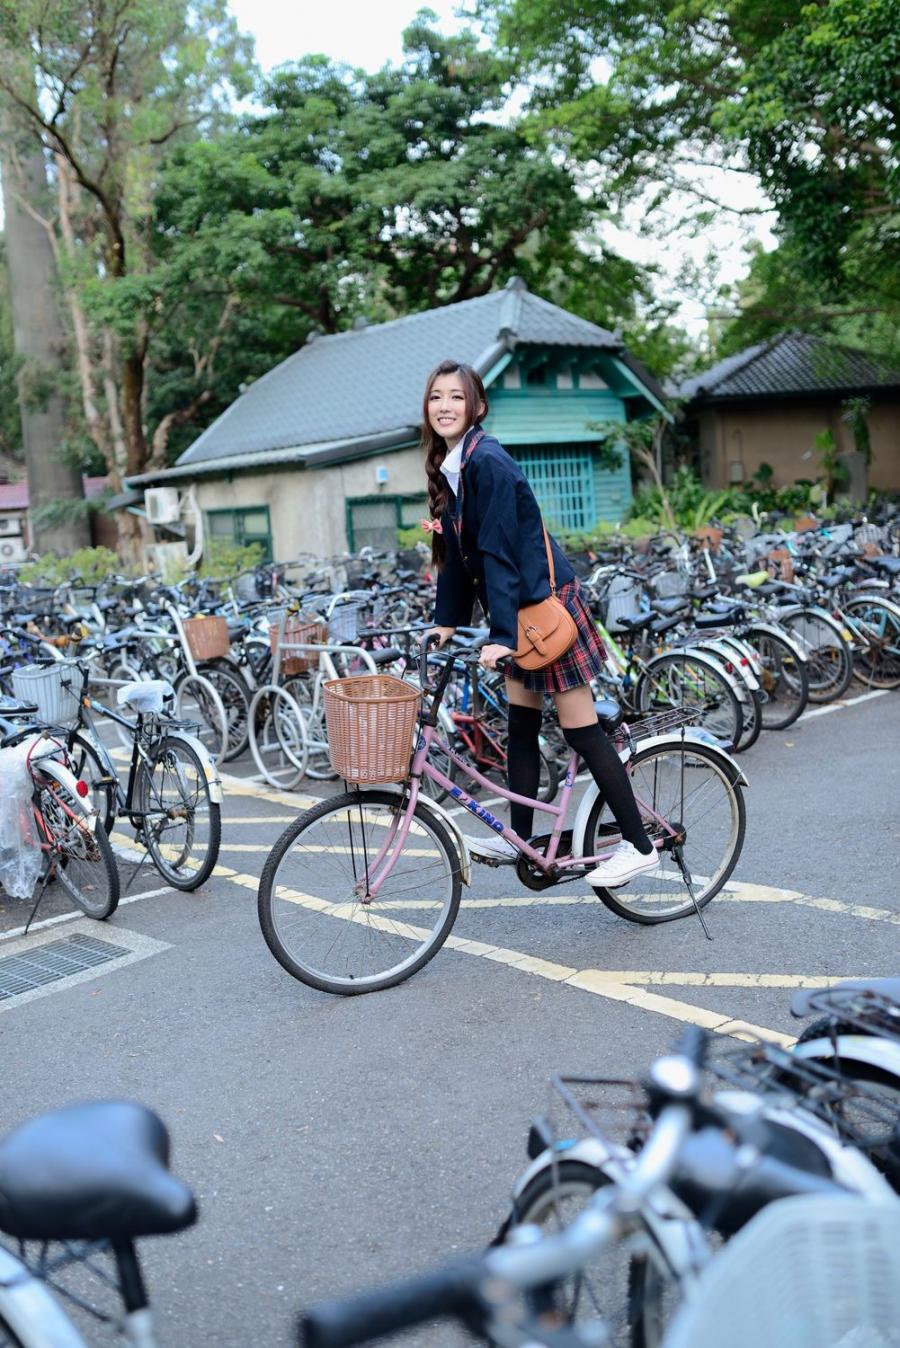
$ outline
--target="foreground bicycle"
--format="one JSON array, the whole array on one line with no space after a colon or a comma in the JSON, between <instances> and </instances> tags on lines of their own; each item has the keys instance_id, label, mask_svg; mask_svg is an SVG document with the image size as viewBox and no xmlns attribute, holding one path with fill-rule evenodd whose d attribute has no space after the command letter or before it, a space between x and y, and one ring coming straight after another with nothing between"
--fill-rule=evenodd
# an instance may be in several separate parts
<instances>
[{"instance_id":1,"label":"foreground bicycle","mask_svg":"<svg viewBox=\"0 0 900 1348\"><path fill-rule=\"evenodd\" d=\"M418 737L403 787L356 789L324 801L294 821L274 846L263 871L258 892L258 913L263 935L276 958L291 975L319 990L351 995L389 988L412 976L434 956L449 936L459 909L462 883L469 883L471 862L458 824L444 809L421 792L422 779L432 780L485 825L511 842L518 849L517 878L534 891L582 879L622 838L595 785L588 786L569 829L566 824L578 767L577 755L571 754L557 804L525 798L490 782L437 735L438 714L455 662L479 659L470 649L440 656L436 685L429 688L424 645L420 673L423 694ZM714 739L690 724L691 714L674 710L626 727L616 704L601 704L600 721L609 734L618 734L621 753L648 831L659 854L660 868L620 889L595 892L616 915L641 924L658 924L696 913L705 927L702 910L728 881L740 855L745 833L744 775L732 758ZM529 840L520 837L458 785L463 779L495 791L507 801L521 801L552 817L552 832ZM371 703L361 703L358 730L374 759L383 751ZM432 745L441 762L454 764L456 781L446 776L428 759ZM389 681L415 702L419 692L399 681ZM341 775L359 781L357 773L346 770Z\"/></svg>"},{"instance_id":2,"label":"foreground bicycle","mask_svg":"<svg viewBox=\"0 0 900 1348\"><path fill-rule=\"evenodd\" d=\"M559 1142L545 1168L556 1198L584 1191L581 1210L555 1229L534 1201L494 1248L411 1279L309 1309L300 1324L304 1348L348 1348L420 1325L424 1334L437 1318L454 1318L495 1348L692 1348L847 1348L890 1344L900 1306L900 1202L864 1158L811 1118L787 1128L751 1094L706 1096L701 1075L707 1037L690 1027L673 1054L655 1061L644 1083L557 1078L567 1103L588 1128L579 1167L594 1176L592 1185L563 1173L579 1143ZM612 1145L592 1116L594 1087L632 1088L627 1115L643 1100L645 1126L637 1143ZM711 1215L731 1242L717 1254L697 1213ZM607 1312L617 1297L625 1300L628 1320L620 1333ZM676 1284L671 1319L661 1301L661 1280ZM866 1246L884 1256L884 1267L873 1277ZM584 1292L597 1269L605 1270L595 1297ZM661 1269L639 1289L634 1270ZM571 1092L582 1083L592 1094L581 1102Z\"/></svg>"}]
</instances>

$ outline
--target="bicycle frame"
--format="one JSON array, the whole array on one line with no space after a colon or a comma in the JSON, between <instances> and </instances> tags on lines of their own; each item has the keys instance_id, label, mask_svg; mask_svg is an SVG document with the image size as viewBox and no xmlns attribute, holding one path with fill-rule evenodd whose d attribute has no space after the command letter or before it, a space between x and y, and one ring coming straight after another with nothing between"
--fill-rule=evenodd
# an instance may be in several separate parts
<instances>
[{"instance_id":1,"label":"bicycle frame","mask_svg":"<svg viewBox=\"0 0 900 1348\"><path fill-rule=\"evenodd\" d=\"M571 871L573 879L609 856L622 839L620 834L611 835L602 852L588 856L558 855L577 772L578 756L572 753L562 784L558 805L546 803L518 794L489 781L451 749L438 735L435 727L426 723L422 726L412 759L409 795L405 811L397 815L380 850L374 860L366 863L365 893L360 900L364 904L376 897L402 851L411 826L419 795L421 779L427 777L436 783L490 829L516 847L520 854L542 871ZM539 851L475 800L456 783L444 775L427 760L431 744L436 744L466 778L483 788L494 791L506 801L529 806L555 818L546 853ZM677 837L677 831L661 816L636 795L637 805L671 837Z\"/></svg>"}]
</instances>

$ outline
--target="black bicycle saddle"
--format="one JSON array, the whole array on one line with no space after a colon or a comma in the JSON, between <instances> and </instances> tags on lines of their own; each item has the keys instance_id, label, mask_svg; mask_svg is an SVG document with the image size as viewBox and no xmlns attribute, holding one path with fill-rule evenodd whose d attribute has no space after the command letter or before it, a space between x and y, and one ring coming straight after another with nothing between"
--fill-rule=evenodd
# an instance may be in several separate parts
<instances>
[{"instance_id":1,"label":"black bicycle saddle","mask_svg":"<svg viewBox=\"0 0 900 1348\"><path fill-rule=\"evenodd\" d=\"M163 1123L152 1111L134 1102L94 1102L66 1107L25 1122L0 1142L0 1229L16 1238L46 1240L128 1239L179 1231L193 1224L198 1214L192 1190L168 1171L169 1135Z\"/></svg>"}]
</instances>

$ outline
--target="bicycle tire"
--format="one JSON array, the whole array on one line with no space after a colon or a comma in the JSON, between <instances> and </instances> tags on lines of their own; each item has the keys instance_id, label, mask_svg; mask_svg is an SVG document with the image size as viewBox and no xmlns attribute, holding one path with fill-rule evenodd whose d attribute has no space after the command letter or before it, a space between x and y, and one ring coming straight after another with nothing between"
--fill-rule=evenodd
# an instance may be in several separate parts
<instances>
[{"instance_id":1,"label":"bicycle tire","mask_svg":"<svg viewBox=\"0 0 900 1348\"><path fill-rule=\"evenodd\" d=\"M192 745L179 735L169 733L158 743L151 765L142 759L135 781L136 819L139 815L140 835L158 872L173 887L183 891L194 891L208 879L217 862L221 843L221 806L213 801L204 763Z\"/></svg>"},{"instance_id":2,"label":"bicycle tire","mask_svg":"<svg viewBox=\"0 0 900 1348\"><path fill-rule=\"evenodd\" d=\"M760 683L767 699L762 708L763 729L779 731L786 729L797 721L809 702L809 680L805 663L798 658L790 642L765 629L752 628L744 637L753 647L761 659Z\"/></svg>"},{"instance_id":3,"label":"bicycle tire","mask_svg":"<svg viewBox=\"0 0 900 1348\"><path fill-rule=\"evenodd\" d=\"M177 719L198 727L195 733L215 764L224 757L228 744L228 722L224 707L217 691L210 681L203 675L186 673L176 683L175 715Z\"/></svg>"},{"instance_id":4,"label":"bicycle tire","mask_svg":"<svg viewBox=\"0 0 900 1348\"><path fill-rule=\"evenodd\" d=\"M198 672L211 683L219 695L226 716L227 734L227 745L222 761L229 762L239 757L248 747L248 726L249 710L252 697L251 691L242 674L228 661L223 659L215 662L204 663L198 667Z\"/></svg>"},{"instance_id":5,"label":"bicycle tire","mask_svg":"<svg viewBox=\"0 0 900 1348\"><path fill-rule=\"evenodd\" d=\"M93 830L81 810L81 801L73 798L66 787L54 780L37 782L38 807L47 835L51 840L51 852L54 858L54 878L86 916L98 921L106 920L117 908L120 896L119 874L113 850L105 830L98 819Z\"/></svg>"},{"instance_id":6,"label":"bicycle tire","mask_svg":"<svg viewBox=\"0 0 900 1348\"><path fill-rule=\"evenodd\" d=\"M851 649L838 622L817 613L802 610L798 612L779 615L778 621L808 654L807 666L809 701L816 704L824 704L841 697L846 691L853 679L853 665Z\"/></svg>"},{"instance_id":7,"label":"bicycle tire","mask_svg":"<svg viewBox=\"0 0 900 1348\"><path fill-rule=\"evenodd\" d=\"M6 1319L0 1316L0 1348L28 1348L10 1327Z\"/></svg>"},{"instance_id":8,"label":"bicycle tire","mask_svg":"<svg viewBox=\"0 0 900 1348\"><path fill-rule=\"evenodd\" d=\"M92 802L107 835L111 835L118 813L118 780L115 772L110 776L110 769L97 747L87 735L74 731L67 736L66 747L76 777L86 781L90 789Z\"/></svg>"},{"instance_id":9,"label":"bicycle tire","mask_svg":"<svg viewBox=\"0 0 900 1348\"><path fill-rule=\"evenodd\" d=\"M642 672L635 693L635 701L638 711L647 712L683 707L697 711L700 725L721 740L736 746L740 741L743 728L743 716L741 706L722 669L711 658L668 652L651 659Z\"/></svg>"},{"instance_id":10,"label":"bicycle tire","mask_svg":"<svg viewBox=\"0 0 900 1348\"><path fill-rule=\"evenodd\" d=\"M864 684L875 689L894 689L900 686L900 618L894 606L877 598L858 595L847 600L843 608L863 629L867 644L863 649L854 648L852 656L854 674Z\"/></svg>"},{"instance_id":11,"label":"bicycle tire","mask_svg":"<svg viewBox=\"0 0 900 1348\"><path fill-rule=\"evenodd\" d=\"M740 741L734 746L734 752L744 752L756 743L763 728L763 698L760 690L752 689L748 687L746 691L746 698L740 701L742 720L742 728Z\"/></svg>"},{"instance_id":12,"label":"bicycle tire","mask_svg":"<svg viewBox=\"0 0 900 1348\"><path fill-rule=\"evenodd\" d=\"M409 835L415 841L396 862L384 890L405 897L362 900L359 893L369 858L379 853L407 800L396 792L375 789L349 792L322 802L296 819L277 840L263 870L258 892L258 915L262 933L272 954L289 974L313 989L341 995L357 995L394 987L422 969L443 945L457 916L461 894L460 858L454 838L439 817L421 801L417 803ZM393 916L394 911L430 912L437 906L438 918L427 932ZM365 958L380 966L368 972L358 972ZM344 967L341 973L323 967L324 959ZM437 857L437 864L422 864L429 857ZM430 839L426 846L416 845L423 836ZM439 883L445 892L435 897Z\"/></svg>"},{"instance_id":13,"label":"bicycle tire","mask_svg":"<svg viewBox=\"0 0 900 1348\"><path fill-rule=\"evenodd\" d=\"M746 810L742 790L733 780L720 756L705 744L674 738L636 752L630 762L632 784L637 796L669 822L684 826L686 862L693 881L698 908L704 908L727 882L739 858L746 830ZM638 877L623 888L594 890L606 907L618 916L641 925L655 925L692 915L696 910L673 853L663 849L658 870ZM617 832L602 796L598 796L591 810L585 830L584 855L596 855L602 852L604 832ZM697 807L697 825L703 820L703 833L709 838L704 847L694 824L685 817L691 804ZM660 827L648 818L645 822L651 835L661 836ZM704 764L711 774L701 781L697 774ZM714 789L720 793L720 804L711 799Z\"/></svg>"},{"instance_id":14,"label":"bicycle tire","mask_svg":"<svg viewBox=\"0 0 900 1348\"><path fill-rule=\"evenodd\" d=\"M633 1309L628 1300L628 1254L624 1244L615 1242L599 1254L597 1269L584 1270L553 1285L553 1311L568 1325L577 1325L587 1319L591 1324L602 1318L609 1332L609 1348L628 1348L632 1340L630 1329ZM562 1231L600 1190L613 1182L601 1170L583 1161L561 1158L536 1172L514 1201L508 1226L533 1225L543 1230Z\"/></svg>"}]
</instances>

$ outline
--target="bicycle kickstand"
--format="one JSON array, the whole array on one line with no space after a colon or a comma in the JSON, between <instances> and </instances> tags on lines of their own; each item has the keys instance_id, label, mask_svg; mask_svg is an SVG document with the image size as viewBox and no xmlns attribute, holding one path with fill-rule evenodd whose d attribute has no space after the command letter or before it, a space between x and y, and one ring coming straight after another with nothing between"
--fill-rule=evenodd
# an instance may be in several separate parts
<instances>
[{"instance_id":1,"label":"bicycle kickstand","mask_svg":"<svg viewBox=\"0 0 900 1348\"><path fill-rule=\"evenodd\" d=\"M27 935L38 910L40 904L46 891L53 869L53 863L51 862L42 868L42 872L38 879L36 891L36 896L32 908L25 925L24 934Z\"/></svg>"},{"instance_id":2,"label":"bicycle kickstand","mask_svg":"<svg viewBox=\"0 0 900 1348\"><path fill-rule=\"evenodd\" d=\"M691 876L684 858L682 844L676 844L672 849L672 853L681 872L686 885L697 916L707 939L712 941L713 939L705 921L702 911L697 902Z\"/></svg>"}]
</instances>

